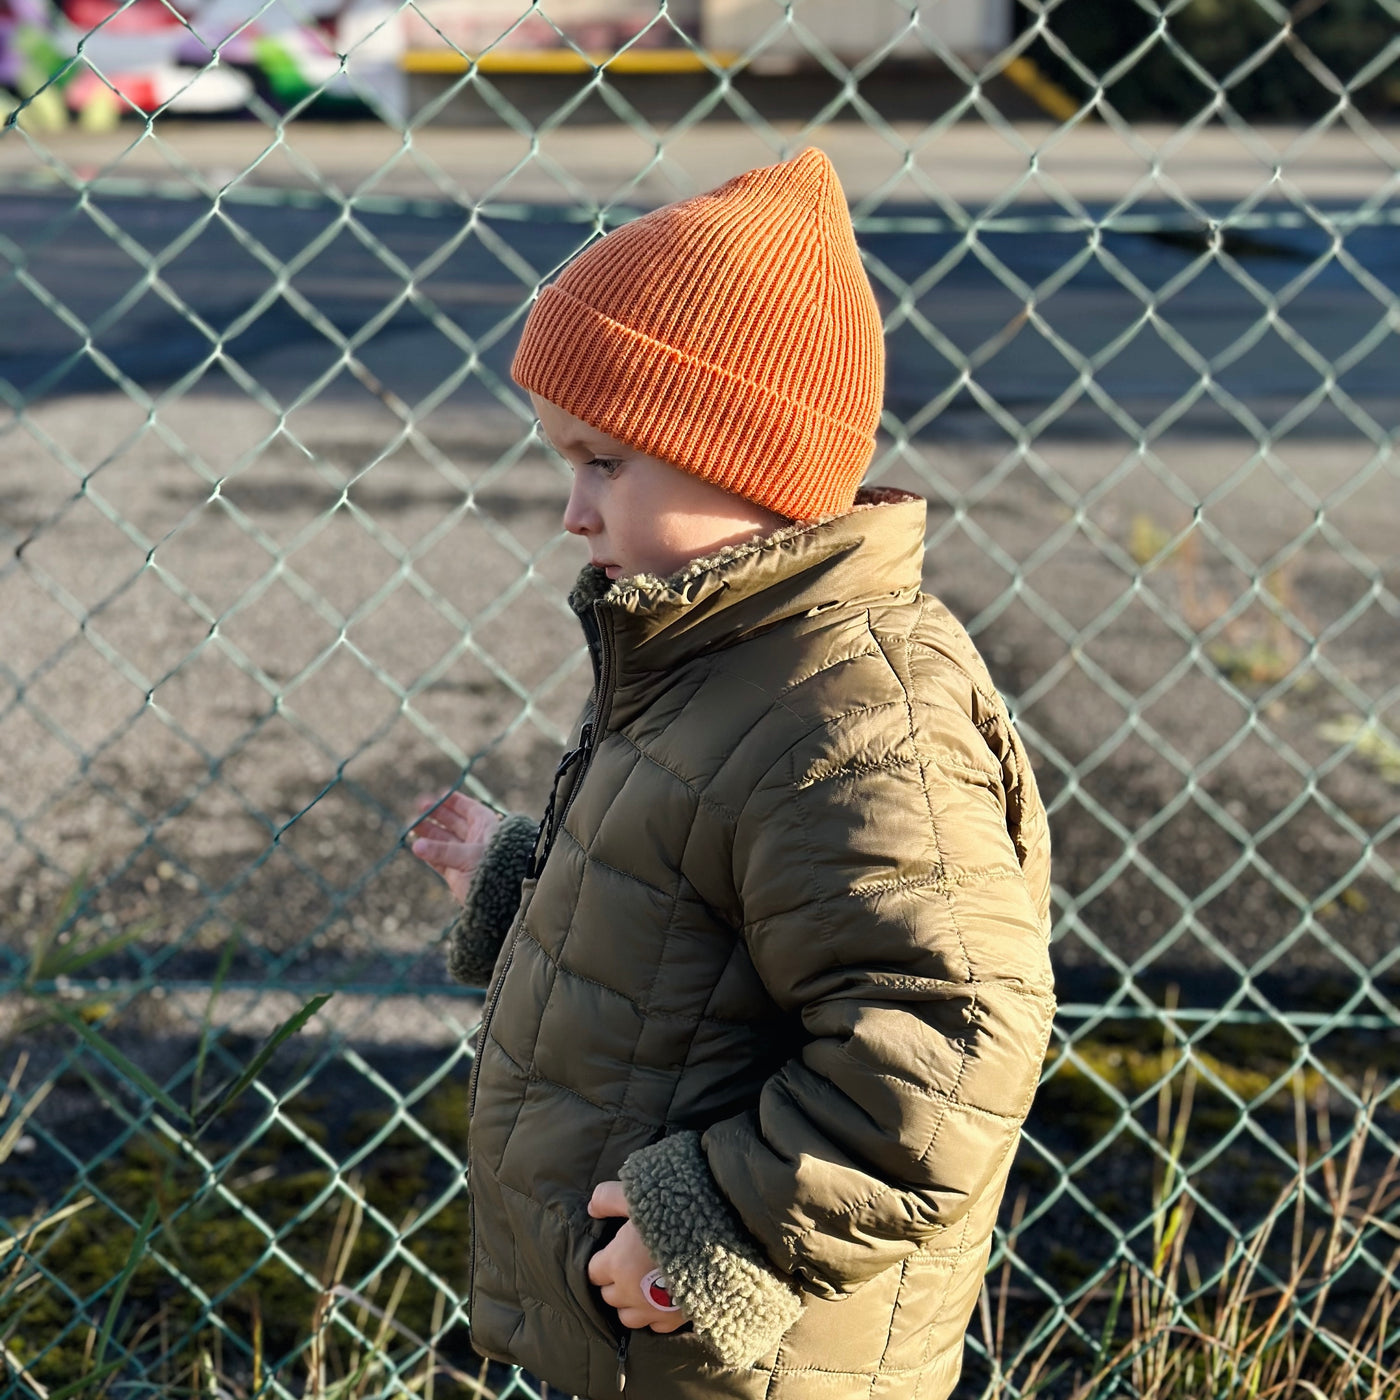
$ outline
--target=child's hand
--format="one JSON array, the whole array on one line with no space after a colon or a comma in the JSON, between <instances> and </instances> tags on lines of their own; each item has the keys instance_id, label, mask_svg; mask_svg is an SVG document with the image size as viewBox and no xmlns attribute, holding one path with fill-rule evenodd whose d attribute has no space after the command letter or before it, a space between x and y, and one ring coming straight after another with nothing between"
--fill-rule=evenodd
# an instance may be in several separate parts
<instances>
[{"instance_id":1,"label":"child's hand","mask_svg":"<svg viewBox=\"0 0 1400 1400\"><path fill-rule=\"evenodd\" d=\"M604 1301L616 1309L620 1323L630 1329L649 1328L656 1333L670 1333L689 1321L682 1311L664 1311L652 1305L642 1292L641 1280L656 1267L635 1227L628 1218L629 1212L622 1184L615 1180L601 1183L595 1188L589 1203L589 1214L595 1218L621 1217L627 1220L610 1243L591 1257L588 1269L589 1280L600 1289Z\"/></svg>"},{"instance_id":2,"label":"child's hand","mask_svg":"<svg viewBox=\"0 0 1400 1400\"><path fill-rule=\"evenodd\" d=\"M458 791L445 794L420 796L417 800L418 811L426 814L411 829L411 852L442 877L459 903L464 903L473 875L492 836L503 817L486 805Z\"/></svg>"}]
</instances>

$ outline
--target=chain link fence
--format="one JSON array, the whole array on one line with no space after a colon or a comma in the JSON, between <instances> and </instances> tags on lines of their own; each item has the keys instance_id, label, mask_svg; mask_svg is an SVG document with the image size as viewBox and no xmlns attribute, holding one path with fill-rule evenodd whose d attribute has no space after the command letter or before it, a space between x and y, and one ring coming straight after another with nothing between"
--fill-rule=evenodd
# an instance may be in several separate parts
<instances>
[{"instance_id":1,"label":"chain link fence","mask_svg":"<svg viewBox=\"0 0 1400 1400\"><path fill-rule=\"evenodd\" d=\"M505 366L534 289L590 238L648 208L817 141L837 160L890 339L889 397L872 477L929 497L928 583L966 620L1016 711L1053 814L1061 1013L969 1352L967 1394L1022 1395L1096 1374L1094 1394L1177 1394L1162 1380L1193 1337L1222 1357L1221 1307L1253 1364L1345 1394L1393 1394L1400 957L1400 293L1400 4L1351 4L1350 51L1320 5L1125 2L1123 35L1076 4L881 1L866 13L809 0L719 6L721 35L699 6L530 4L455 8L436 0L377 9L297 87L247 77L236 122L189 119L192 94L262 26L330 23L289 0L208 15L157 4L199 53L143 99L102 42L145 5L131 0L17 82L0 143L0 979L0 1367L7 1394L539 1394L537 1383L473 1361L465 1336L465 1085L479 994L446 983L440 946L451 903L401 847L417 794L457 784L517 811L538 803L589 671L564 595L581 558L558 529L565 487ZM1172 93L1171 123L1152 124L1154 84ZM1217 1367L1190 1394L1232 1394Z\"/></svg>"}]
</instances>

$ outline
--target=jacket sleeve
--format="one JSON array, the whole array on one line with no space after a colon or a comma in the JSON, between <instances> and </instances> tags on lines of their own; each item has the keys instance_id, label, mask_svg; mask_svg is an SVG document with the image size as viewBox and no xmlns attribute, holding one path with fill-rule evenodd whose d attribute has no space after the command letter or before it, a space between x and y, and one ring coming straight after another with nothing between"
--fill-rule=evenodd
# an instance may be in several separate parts
<instances>
[{"instance_id":1,"label":"jacket sleeve","mask_svg":"<svg viewBox=\"0 0 1400 1400\"><path fill-rule=\"evenodd\" d=\"M800 1295L791 1280L776 1270L717 1188L697 1132L678 1132L631 1154L619 1172L634 1226L666 1279L671 1296L720 1361L730 1368L748 1367L772 1351L801 1310Z\"/></svg>"},{"instance_id":2,"label":"jacket sleeve","mask_svg":"<svg viewBox=\"0 0 1400 1400\"><path fill-rule=\"evenodd\" d=\"M520 903L521 889L534 848L537 831L536 823L525 815L506 816L492 835L470 885L464 906L449 933L448 970L453 979L469 986L486 986L490 980L496 959Z\"/></svg>"},{"instance_id":3,"label":"jacket sleeve","mask_svg":"<svg viewBox=\"0 0 1400 1400\"><path fill-rule=\"evenodd\" d=\"M1044 891L1030 885L1008 823L1006 775L983 731L950 700L916 724L914 706L886 706L881 721L868 714L857 743L844 741L839 722L817 740L791 749L752 796L736 828L735 867L750 955L771 996L803 1025L803 1049L767 1081L753 1110L712 1125L702 1141L715 1183L772 1263L821 1296L839 1297L899 1261L954 1223L991 1184L1013 1150L1040 1076L1053 1010Z\"/></svg>"},{"instance_id":4,"label":"jacket sleeve","mask_svg":"<svg viewBox=\"0 0 1400 1400\"><path fill-rule=\"evenodd\" d=\"M752 961L778 1006L800 1020L806 1038L800 1053L769 1079L754 1110L715 1123L702 1135L678 1134L632 1155L622 1175L635 1224L697 1329L731 1366L751 1362L772 1349L797 1307L794 1283L824 1297L843 1297L956 1222L996 1175L1014 1146L1038 1081L1054 1006L1047 951L1048 843L1034 783L1014 735L998 756L968 716L952 705L936 718L937 746L915 740L911 722L854 746L831 732L791 749L754 792L736 826L735 873Z\"/></svg>"}]
</instances>

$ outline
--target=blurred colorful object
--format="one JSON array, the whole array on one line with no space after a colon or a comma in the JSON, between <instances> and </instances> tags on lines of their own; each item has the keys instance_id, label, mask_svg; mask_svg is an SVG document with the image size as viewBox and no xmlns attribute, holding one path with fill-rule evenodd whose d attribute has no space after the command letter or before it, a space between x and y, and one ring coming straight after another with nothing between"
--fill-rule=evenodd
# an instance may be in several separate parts
<instances>
[{"instance_id":1,"label":"blurred colorful object","mask_svg":"<svg viewBox=\"0 0 1400 1400\"><path fill-rule=\"evenodd\" d=\"M51 89L42 90L50 75L61 67L65 57L53 41L50 22L51 8L44 0L0 0L0 117L8 117L24 98L32 99L26 110L27 124L45 130L63 125L66 120L66 111L61 97Z\"/></svg>"},{"instance_id":2,"label":"blurred colorful object","mask_svg":"<svg viewBox=\"0 0 1400 1400\"><path fill-rule=\"evenodd\" d=\"M37 129L54 129L75 114L86 126L108 126L125 115L230 113L243 110L259 99L282 111L313 97L369 106L381 117L397 118L402 112L400 60L403 48L398 6L393 0L307 0L290 11L277 2L259 10L239 0L0 0L0 114L8 114L25 99L31 99L18 120Z\"/></svg>"},{"instance_id":3,"label":"blurred colorful object","mask_svg":"<svg viewBox=\"0 0 1400 1400\"><path fill-rule=\"evenodd\" d=\"M498 48L517 52L573 46L585 51L613 53L629 44L642 48L680 47L699 36L700 0L671 0L664 10L653 0L551 0L546 9L532 8L518 0L421 0L405 9L406 38L409 49L451 48L473 56Z\"/></svg>"}]
</instances>

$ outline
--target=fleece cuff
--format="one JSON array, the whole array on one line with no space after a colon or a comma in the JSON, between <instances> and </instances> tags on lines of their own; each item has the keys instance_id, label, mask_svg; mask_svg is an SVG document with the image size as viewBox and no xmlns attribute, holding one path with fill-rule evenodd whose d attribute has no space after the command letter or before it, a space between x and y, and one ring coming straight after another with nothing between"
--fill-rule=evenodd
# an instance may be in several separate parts
<instances>
[{"instance_id":1,"label":"fleece cuff","mask_svg":"<svg viewBox=\"0 0 1400 1400\"><path fill-rule=\"evenodd\" d=\"M538 825L527 816L507 816L493 833L471 883L463 909L450 931L448 970L453 979L470 986L485 987L490 980L497 955L519 907L521 889L535 845Z\"/></svg>"},{"instance_id":2,"label":"fleece cuff","mask_svg":"<svg viewBox=\"0 0 1400 1400\"><path fill-rule=\"evenodd\" d=\"M696 1333L730 1369L750 1366L775 1350L781 1337L801 1313L801 1296L788 1278L773 1267L717 1188L696 1132L680 1132L633 1153L622 1166L620 1176L635 1228L664 1276L673 1299L689 1317Z\"/></svg>"}]
</instances>

